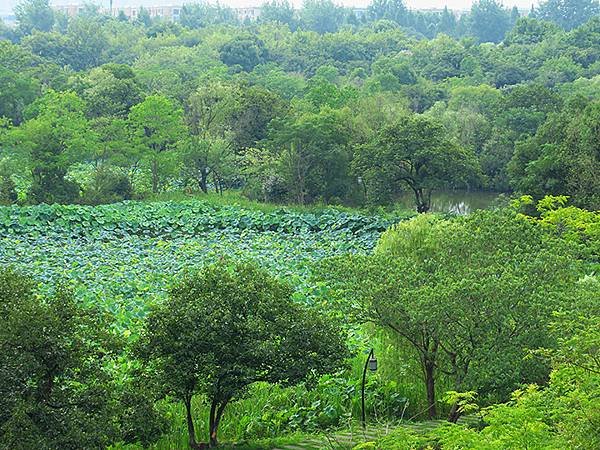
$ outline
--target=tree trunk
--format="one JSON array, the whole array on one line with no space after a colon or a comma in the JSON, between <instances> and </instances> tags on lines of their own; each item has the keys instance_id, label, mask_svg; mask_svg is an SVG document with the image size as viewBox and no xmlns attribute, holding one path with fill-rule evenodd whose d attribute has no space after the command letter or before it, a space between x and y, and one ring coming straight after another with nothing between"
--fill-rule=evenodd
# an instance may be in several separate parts
<instances>
[{"instance_id":1,"label":"tree trunk","mask_svg":"<svg viewBox=\"0 0 600 450\"><path fill-rule=\"evenodd\" d=\"M431 419L435 419L437 414L436 410L435 387L435 364L429 361L425 361L424 366L424 371L426 388L429 418Z\"/></svg>"},{"instance_id":2,"label":"tree trunk","mask_svg":"<svg viewBox=\"0 0 600 450\"><path fill-rule=\"evenodd\" d=\"M221 419L224 411L229 401L228 398L220 403L215 400L212 401L209 420L209 430L210 434L209 447L214 448L218 446L218 430Z\"/></svg>"},{"instance_id":3,"label":"tree trunk","mask_svg":"<svg viewBox=\"0 0 600 450\"><path fill-rule=\"evenodd\" d=\"M152 191L154 194L158 193L159 180L158 171L158 164L155 158L152 163Z\"/></svg>"},{"instance_id":4,"label":"tree trunk","mask_svg":"<svg viewBox=\"0 0 600 450\"><path fill-rule=\"evenodd\" d=\"M217 434L218 432L216 421L217 401L213 400L211 404L209 415L209 447L216 447L218 444Z\"/></svg>"},{"instance_id":5,"label":"tree trunk","mask_svg":"<svg viewBox=\"0 0 600 450\"><path fill-rule=\"evenodd\" d=\"M198 450L199 446L196 440L195 429L191 411L191 405L192 395L188 395L184 400L186 411L187 424L190 448Z\"/></svg>"},{"instance_id":6,"label":"tree trunk","mask_svg":"<svg viewBox=\"0 0 600 450\"><path fill-rule=\"evenodd\" d=\"M458 403L454 403L452 406L447 420L452 423L456 423L459 418L461 414L458 410L459 408Z\"/></svg>"},{"instance_id":7,"label":"tree trunk","mask_svg":"<svg viewBox=\"0 0 600 450\"><path fill-rule=\"evenodd\" d=\"M414 190L416 202L417 210L418 213L425 213L429 211L430 207L430 194L425 194L422 188L416 188Z\"/></svg>"},{"instance_id":8,"label":"tree trunk","mask_svg":"<svg viewBox=\"0 0 600 450\"><path fill-rule=\"evenodd\" d=\"M200 171L200 178L198 179L198 183L201 190L204 194L208 193L207 181L209 173L205 170L204 169Z\"/></svg>"}]
</instances>

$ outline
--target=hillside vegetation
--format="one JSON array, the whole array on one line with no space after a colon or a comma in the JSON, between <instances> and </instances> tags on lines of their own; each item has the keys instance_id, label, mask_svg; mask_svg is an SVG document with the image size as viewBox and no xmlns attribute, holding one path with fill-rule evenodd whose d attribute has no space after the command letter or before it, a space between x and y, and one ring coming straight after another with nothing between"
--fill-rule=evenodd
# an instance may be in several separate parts
<instances>
[{"instance_id":1,"label":"hillside vegetation","mask_svg":"<svg viewBox=\"0 0 600 450\"><path fill-rule=\"evenodd\" d=\"M123 12L112 18L90 4L71 18L50 7L48 0L23 0L15 10L16 27L0 26L0 450L175 449L234 448L296 450L300 448L413 449L599 449L600 441L600 7L597 0L547 0L526 14L491 0L477 0L467 14L409 11L400 0L374 0L365 13L340 7L328 0L307 0L299 11L284 1L264 4L258 21L239 21L231 8L207 4L186 5L175 22L153 17L144 8L131 20ZM439 207L440 199L457 199L451 207Z\"/></svg>"}]
</instances>

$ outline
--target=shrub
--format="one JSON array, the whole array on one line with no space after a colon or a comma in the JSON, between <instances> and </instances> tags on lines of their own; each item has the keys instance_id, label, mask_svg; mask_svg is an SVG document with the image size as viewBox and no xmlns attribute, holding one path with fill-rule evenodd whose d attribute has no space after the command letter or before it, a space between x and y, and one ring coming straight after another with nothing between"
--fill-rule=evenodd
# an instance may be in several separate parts
<instances>
[{"instance_id":1,"label":"shrub","mask_svg":"<svg viewBox=\"0 0 600 450\"><path fill-rule=\"evenodd\" d=\"M0 178L0 205L8 205L16 203L18 198L15 184L13 180L9 176L5 175Z\"/></svg>"},{"instance_id":2,"label":"shrub","mask_svg":"<svg viewBox=\"0 0 600 450\"><path fill-rule=\"evenodd\" d=\"M82 203L93 205L113 203L131 199L133 194L133 187L128 177L122 174L118 174L108 170L99 170L95 175L92 184L85 189L82 199Z\"/></svg>"}]
</instances>

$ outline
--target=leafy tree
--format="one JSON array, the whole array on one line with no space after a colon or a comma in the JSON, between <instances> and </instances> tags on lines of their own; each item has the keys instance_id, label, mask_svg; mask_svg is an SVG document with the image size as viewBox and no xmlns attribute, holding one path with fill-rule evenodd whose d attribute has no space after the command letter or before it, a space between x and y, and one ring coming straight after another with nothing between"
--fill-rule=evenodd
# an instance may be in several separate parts
<instances>
[{"instance_id":1,"label":"leafy tree","mask_svg":"<svg viewBox=\"0 0 600 450\"><path fill-rule=\"evenodd\" d=\"M329 199L333 197L339 199L345 198L351 189L348 176L348 167L350 160L349 145L351 134L347 110L334 110L326 106L317 113L307 112L290 113L284 120L275 120L269 138L271 147L278 156L281 165L280 172L286 182L288 190L294 201L303 204L322 198Z\"/></svg>"},{"instance_id":2,"label":"leafy tree","mask_svg":"<svg viewBox=\"0 0 600 450\"><path fill-rule=\"evenodd\" d=\"M316 375L333 372L339 368L346 354L346 348L340 332L334 324L323 319L313 311L301 306L293 300L291 288L251 263L228 264L226 260L218 264L207 266L199 273L187 275L171 291L169 299L150 313L137 346L139 355L149 371L162 387L165 395L172 395L185 404L190 448L199 448L193 418L192 397L201 393L210 405L209 426L209 447L217 447L219 425L226 405L244 395L250 385L259 381L292 385Z\"/></svg>"},{"instance_id":3,"label":"leafy tree","mask_svg":"<svg viewBox=\"0 0 600 450\"><path fill-rule=\"evenodd\" d=\"M369 17L373 20L380 20L382 19L391 20L401 25L408 25L410 13L402 0L375 0L369 5L368 9Z\"/></svg>"},{"instance_id":4,"label":"leafy tree","mask_svg":"<svg viewBox=\"0 0 600 450\"><path fill-rule=\"evenodd\" d=\"M237 106L229 120L230 122L230 128L233 130L235 146L239 149L254 147L260 142L267 138L269 124L274 118L282 115L286 110L286 104L277 94L267 89L256 86L243 87Z\"/></svg>"},{"instance_id":5,"label":"leafy tree","mask_svg":"<svg viewBox=\"0 0 600 450\"><path fill-rule=\"evenodd\" d=\"M267 51L263 42L259 39L253 36L242 37L235 38L221 47L220 52L220 58L223 63L231 67L239 66L243 71L250 72L257 65L266 61L267 55Z\"/></svg>"},{"instance_id":6,"label":"leafy tree","mask_svg":"<svg viewBox=\"0 0 600 450\"><path fill-rule=\"evenodd\" d=\"M84 310L77 306L71 293L60 286L52 296L39 296L33 280L4 267L0 272L0 445L2 449L18 448L90 448L109 445L119 439L119 429L115 420L118 415L118 397L114 395L114 384L106 365L116 362L118 342L111 334L105 317L95 310Z\"/></svg>"},{"instance_id":7,"label":"leafy tree","mask_svg":"<svg viewBox=\"0 0 600 450\"><path fill-rule=\"evenodd\" d=\"M177 100L182 104L186 102L189 96L208 78L222 79L227 71L227 67L219 59L216 49L199 44L189 48L184 46L168 47L163 47L152 53L145 52L135 61L134 68L137 79L144 85L144 91L162 95Z\"/></svg>"},{"instance_id":8,"label":"leafy tree","mask_svg":"<svg viewBox=\"0 0 600 450\"><path fill-rule=\"evenodd\" d=\"M596 0L547 0L539 5L539 6L534 12L536 18L551 21L557 24L565 30L570 30L584 23L594 16L600 14L600 3Z\"/></svg>"},{"instance_id":9,"label":"leafy tree","mask_svg":"<svg viewBox=\"0 0 600 450\"><path fill-rule=\"evenodd\" d=\"M259 18L259 22L277 22L283 24L287 24L293 31L297 26L296 13L291 3L287 0L273 0L270 2L265 2L261 7L261 13Z\"/></svg>"},{"instance_id":10,"label":"leafy tree","mask_svg":"<svg viewBox=\"0 0 600 450\"><path fill-rule=\"evenodd\" d=\"M443 80L447 78L458 76L462 73L462 62L465 57L465 49L462 44L444 35L439 35L434 39L417 43L413 48L411 61L422 75L434 81Z\"/></svg>"},{"instance_id":11,"label":"leafy tree","mask_svg":"<svg viewBox=\"0 0 600 450\"><path fill-rule=\"evenodd\" d=\"M7 68L0 68L0 84L3 88L0 92L0 117L10 118L12 122L17 125L22 121L25 108L37 97L40 91L40 87L38 81L27 75L22 74Z\"/></svg>"},{"instance_id":12,"label":"leafy tree","mask_svg":"<svg viewBox=\"0 0 600 450\"><path fill-rule=\"evenodd\" d=\"M516 44L527 45L536 44L541 42L553 35L558 34L559 29L554 23L544 21L529 17L521 17L516 22L512 29L507 34L504 40L504 45L512 45Z\"/></svg>"},{"instance_id":13,"label":"leafy tree","mask_svg":"<svg viewBox=\"0 0 600 450\"><path fill-rule=\"evenodd\" d=\"M48 0L24 0L15 7L15 15L19 31L23 34L29 34L34 30L45 32L47 32L51 30L54 24L54 14Z\"/></svg>"},{"instance_id":14,"label":"leafy tree","mask_svg":"<svg viewBox=\"0 0 600 450\"><path fill-rule=\"evenodd\" d=\"M396 123L386 126L379 131L371 142L357 148L353 162L354 172L362 177L368 188L373 188L372 194L381 199L390 199L401 191L403 187L409 188L415 195L415 201L418 212L427 212L430 207L432 191L445 186L453 186L468 185L470 181L477 179L478 167L474 154L461 148L447 138L447 133L441 124L424 116L414 115L403 115Z\"/></svg>"},{"instance_id":15,"label":"leafy tree","mask_svg":"<svg viewBox=\"0 0 600 450\"><path fill-rule=\"evenodd\" d=\"M184 169L185 175L192 178L203 192L208 193L208 179L212 175L215 189L222 191L226 177L231 170L233 163L233 154L234 146L232 128L236 127L233 115L238 108L241 92L235 85L216 82L212 82L202 87L190 96L185 115L189 136L184 145L183 153Z\"/></svg>"},{"instance_id":16,"label":"leafy tree","mask_svg":"<svg viewBox=\"0 0 600 450\"><path fill-rule=\"evenodd\" d=\"M494 0L480 0L472 5L470 17L471 25L471 34L477 38L479 42L501 42L511 25L509 12L499 3Z\"/></svg>"},{"instance_id":17,"label":"leafy tree","mask_svg":"<svg viewBox=\"0 0 600 450\"><path fill-rule=\"evenodd\" d=\"M330 0L305 0L300 11L300 21L305 28L321 34L328 33L332 33L338 30L344 19L345 14L344 9L336 5Z\"/></svg>"},{"instance_id":18,"label":"leafy tree","mask_svg":"<svg viewBox=\"0 0 600 450\"><path fill-rule=\"evenodd\" d=\"M550 327L551 334L557 339L557 348L535 350L534 355L551 361L554 369L547 386L543 388L533 385L514 391L511 401L507 404L496 405L483 411L486 427L479 431L454 425L441 428L430 437L439 445L458 448L489 449L516 448L530 446L541 448L596 448L600 442L600 434L597 424L600 417L596 399L599 393L600 369L598 350L600 316L598 297L599 287L597 277L586 277L573 286L571 293L571 305L563 311L556 314Z\"/></svg>"},{"instance_id":19,"label":"leafy tree","mask_svg":"<svg viewBox=\"0 0 600 450\"><path fill-rule=\"evenodd\" d=\"M60 93L49 91L30 106L26 112L26 120L20 127L13 130L11 138L11 147L14 153L25 157L31 170L32 180L29 196L32 201L38 203L71 203L79 197L79 187L76 183L65 178L71 164L83 160L95 142L95 138L85 117L85 103L75 94L70 92Z\"/></svg>"},{"instance_id":20,"label":"leafy tree","mask_svg":"<svg viewBox=\"0 0 600 450\"><path fill-rule=\"evenodd\" d=\"M437 27L438 33L442 33L451 36L455 36L457 31L457 22L456 17L453 12L450 12L446 6L445 6L441 16L440 21Z\"/></svg>"},{"instance_id":21,"label":"leafy tree","mask_svg":"<svg viewBox=\"0 0 600 450\"><path fill-rule=\"evenodd\" d=\"M137 15L136 22L137 23L147 28L151 27L153 22L152 18L148 10L142 6L139 10Z\"/></svg>"},{"instance_id":22,"label":"leafy tree","mask_svg":"<svg viewBox=\"0 0 600 450\"><path fill-rule=\"evenodd\" d=\"M88 115L93 118L112 116L126 119L131 107L138 103L142 100L142 92L140 84L131 68L125 65L111 64L107 64L91 70L89 74L80 80L80 85L76 88L88 106Z\"/></svg>"},{"instance_id":23,"label":"leafy tree","mask_svg":"<svg viewBox=\"0 0 600 450\"><path fill-rule=\"evenodd\" d=\"M443 373L454 383L453 387L457 392L477 391L489 401L501 400L522 383L543 381L547 371L545 364L524 360L526 349L554 344L547 330L553 311L565 306L579 273L572 248L559 241L549 240L541 228L511 211L481 212L449 221L425 215L397 225L383 235L373 255L343 257L325 264L324 272L337 281L338 293L348 300L349 312L360 320L375 323L402 339L413 350L422 370L430 417L436 416L435 381ZM456 420L459 412L455 406L450 413L450 420Z\"/></svg>"},{"instance_id":24,"label":"leafy tree","mask_svg":"<svg viewBox=\"0 0 600 450\"><path fill-rule=\"evenodd\" d=\"M575 205L598 210L600 203L598 184L599 174L598 130L596 125L600 109L598 101L587 104L575 100L564 112L551 116L537 132L536 135L518 144L509 166L509 172L513 186L518 190L540 198L546 195L559 195L570 194Z\"/></svg>"},{"instance_id":25,"label":"leafy tree","mask_svg":"<svg viewBox=\"0 0 600 450\"><path fill-rule=\"evenodd\" d=\"M167 175L172 174L175 165L174 154L183 132L183 113L172 101L165 97L158 95L147 96L144 101L131 108L129 120L135 142L140 148L142 158L149 166L151 174L151 184L153 193L159 192Z\"/></svg>"},{"instance_id":26,"label":"leafy tree","mask_svg":"<svg viewBox=\"0 0 600 450\"><path fill-rule=\"evenodd\" d=\"M198 2L200 3L184 4L181 9L179 23L186 28L194 29L198 29L217 24L234 24L238 22L234 12L231 8L225 7L218 4L214 5L207 2Z\"/></svg>"},{"instance_id":27,"label":"leafy tree","mask_svg":"<svg viewBox=\"0 0 600 450\"><path fill-rule=\"evenodd\" d=\"M103 62L103 54L108 46L108 38L101 24L101 16L79 16L69 21L68 30L67 28L68 48L70 50L71 58L69 64L73 69L78 70L90 69L99 65Z\"/></svg>"}]
</instances>

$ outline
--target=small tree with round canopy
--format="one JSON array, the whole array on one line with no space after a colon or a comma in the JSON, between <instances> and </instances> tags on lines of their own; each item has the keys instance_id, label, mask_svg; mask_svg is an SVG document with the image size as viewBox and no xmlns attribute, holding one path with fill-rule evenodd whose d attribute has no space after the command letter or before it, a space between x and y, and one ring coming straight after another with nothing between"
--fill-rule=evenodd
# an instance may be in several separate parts
<instances>
[{"instance_id":1,"label":"small tree with round canopy","mask_svg":"<svg viewBox=\"0 0 600 450\"><path fill-rule=\"evenodd\" d=\"M171 290L168 300L150 313L137 346L138 354L153 377L162 388L164 395L170 395L182 401L185 405L190 448L203 448L197 441L192 408L192 397L196 394L203 394L210 404L209 425L209 447L217 446L219 424L227 404L244 395L250 385L257 382L279 383L289 385L305 380L310 376L333 372L343 364L347 350L341 332L330 322L292 300L293 289L250 262L231 264L226 260L186 276Z\"/></svg>"}]
</instances>

